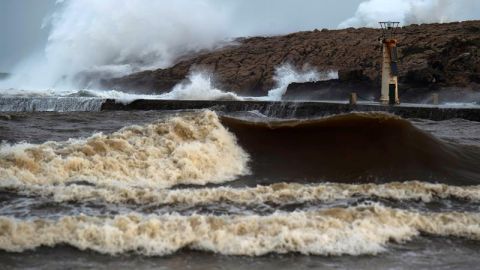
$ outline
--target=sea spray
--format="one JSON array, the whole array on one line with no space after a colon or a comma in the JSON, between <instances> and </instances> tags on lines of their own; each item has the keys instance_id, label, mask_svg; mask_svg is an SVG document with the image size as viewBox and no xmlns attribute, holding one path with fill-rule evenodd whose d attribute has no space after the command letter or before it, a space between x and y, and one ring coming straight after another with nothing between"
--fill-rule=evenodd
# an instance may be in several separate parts
<instances>
[{"instance_id":1,"label":"sea spray","mask_svg":"<svg viewBox=\"0 0 480 270\"><path fill-rule=\"evenodd\" d=\"M169 92L160 96L161 99L182 100L238 100L240 101L245 99L232 92L227 92L216 88L213 84L212 79L213 75L206 72L191 72L187 77L186 81L178 84Z\"/></svg>"},{"instance_id":2,"label":"sea spray","mask_svg":"<svg viewBox=\"0 0 480 270\"><path fill-rule=\"evenodd\" d=\"M100 98L78 97L64 97L36 98L28 97L29 98L16 97L0 98L0 112L33 112L37 111L44 112L48 111L59 112L72 112L85 111L89 112L100 111L105 100Z\"/></svg>"},{"instance_id":3,"label":"sea spray","mask_svg":"<svg viewBox=\"0 0 480 270\"><path fill-rule=\"evenodd\" d=\"M146 0L108 0L104 1L88 0L71 0L67 1L57 1L57 11L45 22L51 29L44 52L40 57L27 59L11 72L15 75L0 84L0 89L19 88L27 89L50 88L75 89L77 76L82 73L102 74L102 78L126 75L139 70L167 67L176 61L178 57L204 49L218 48L227 37L227 14L211 1L196 1L180 0L172 2L154 2Z\"/></svg>"},{"instance_id":4,"label":"sea spray","mask_svg":"<svg viewBox=\"0 0 480 270\"><path fill-rule=\"evenodd\" d=\"M321 81L333 79L338 79L338 72L333 70L327 71L319 71L307 65L301 70L287 63L276 67L273 79L275 83L275 88L269 90L267 95L256 97L240 96L235 93L216 88L212 79L214 75L207 72L193 72L189 74L186 81L175 86L171 92L161 95L160 99L198 100L235 100L240 101L249 100L272 101L277 101L281 100L287 89L290 84L295 82L299 83L315 81Z\"/></svg>"},{"instance_id":5,"label":"sea spray","mask_svg":"<svg viewBox=\"0 0 480 270\"><path fill-rule=\"evenodd\" d=\"M378 21L399 21L402 25L428 23L442 23L454 21L467 20L476 19L478 13L480 9L480 3L475 1L465 0L448 1L444 0L366 0L359 4L354 16L346 20L339 25L338 28L357 27L379 27Z\"/></svg>"},{"instance_id":6,"label":"sea spray","mask_svg":"<svg viewBox=\"0 0 480 270\"><path fill-rule=\"evenodd\" d=\"M273 78L276 84L276 87L268 92L268 100L281 100L283 96L286 92L289 85L294 82L300 83L316 81L323 81L333 79L338 79L338 72L333 70L329 71L321 72L318 71L314 68L312 68L307 65L302 69L298 69L287 63L280 66L275 69L275 74Z\"/></svg>"}]
</instances>

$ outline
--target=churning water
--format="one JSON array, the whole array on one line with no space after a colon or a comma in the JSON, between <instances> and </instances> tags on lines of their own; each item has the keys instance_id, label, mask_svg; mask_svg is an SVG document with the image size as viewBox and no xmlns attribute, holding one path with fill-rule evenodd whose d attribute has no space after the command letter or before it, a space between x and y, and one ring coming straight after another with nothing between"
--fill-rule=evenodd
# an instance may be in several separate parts
<instances>
[{"instance_id":1,"label":"churning water","mask_svg":"<svg viewBox=\"0 0 480 270\"><path fill-rule=\"evenodd\" d=\"M222 115L207 110L183 112L48 112L40 113L18 112L0 114L0 216L0 259L5 267L84 268L121 267L152 268L161 266L174 269L192 267L240 269L252 268L280 269L322 267L356 268L391 267L471 268L477 265L480 229L480 124L463 120L440 121L408 120L384 113L355 113L310 119L273 119L257 113Z\"/></svg>"}]
</instances>

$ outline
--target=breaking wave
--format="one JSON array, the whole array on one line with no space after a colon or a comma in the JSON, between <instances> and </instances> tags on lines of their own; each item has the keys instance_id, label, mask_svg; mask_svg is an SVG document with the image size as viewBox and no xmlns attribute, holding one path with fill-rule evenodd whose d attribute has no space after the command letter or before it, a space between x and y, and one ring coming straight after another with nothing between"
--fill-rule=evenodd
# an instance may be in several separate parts
<instances>
[{"instance_id":1,"label":"breaking wave","mask_svg":"<svg viewBox=\"0 0 480 270\"><path fill-rule=\"evenodd\" d=\"M227 38L227 14L211 1L193 1L180 0L173 2L154 2L142 0L109 0L100 2L93 0L71 0L69 1L58 1L56 12L46 21L46 26L51 26L48 41L40 57L27 59L13 70L14 75L2 84L9 88L75 88L80 74L98 73L107 78L122 76L141 70L167 67L177 61L179 57L205 49L220 48Z\"/></svg>"},{"instance_id":2,"label":"breaking wave","mask_svg":"<svg viewBox=\"0 0 480 270\"><path fill-rule=\"evenodd\" d=\"M159 96L161 100L162 99L183 100L237 100L239 101L246 99L232 92L228 92L215 88L212 83L211 75L204 73L192 73L187 78L188 82L178 84L169 92Z\"/></svg>"},{"instance_id":3,"label":"breaking wave","mask_svg":"<svg viewBox=\"0 0 480 270\"><path fill-rule=\"evenodd\" d=\"M307 120L277 120L265 119L249 120L223 116L222 123L237 136L239 144L252 156L252 171L258 179L268 178L275 182L287 180L308 181L360 182L374 182L378 183L395 181L416 180L439 182L455 185L474 185L479 183L480 171L478 164L480 157L480 147L473 145L461 145L443 141L417 128L409 121L393 115L379 112L351 113Z\"/></svg>"},{"instance_id":4,"label":"breaking wave","mask_svg":"<svg viewBox=\"0 0 480 270\"><path fill-rule=\"evenodd\" d=\"M9 97L7 98L0 98L0 112L34 112L39 111L44 112L49 111L56 112L89 111L87 112L100 111L105 100L98 98L80 97L76 98L72 97L48 98L35 98Z\"/></svg>"},{"instance_id":5,"label":"breaking wave","mask_svg":"<svg viewBox=\"0 0 480 270\"><path fill-rule=\"evenodd\" d=\"M338 72L332 70L323 72L319 72L315 69L305 66L301 71L292 66L288 64L284 64L276 68L275 73L273 79L276 83L276 87L268 92L268 100L281 100L283 96L286 92L289 85L294 82L299 83L309 82L316 81L322 81L334 79L338 79Z\"/></svg>"},{"instance_id":6,"label":"breaking wave","mask_svg":"<svg viewBox=\"0 0 480 270\"><path fill-rule=\"evenodd\" d=\"M15 185L4 184L0 186L30 196L51 197L55 202L80 201L96 201L101 200L108 203L131 203L141 205L172 205L176 204L199 205L224 202L242 204L259 204L272 203L280 205L291 204L297 204L309 202L327 202L358 197L378 198L402 201L417 201L430 202L436 199L455 199L476 202L480 201L480 186L474 186L462 187L414 181L402 183L398 182L383 184L346 184L332 183L316 184L278 183L270 185L259 185L255 187L234 188L230 187L167 189L163 189L100 185L92 186L72 184L67 186Z\"/></svg>"},{"instance_id":7,"label":"breaking wave","mask_svg":"<svg viewBox=\"0 0 480 270\"><path fill-rule=\"evenodd\" d=\"M267 96L254 97L240 96L232 92L222 90L215 87L212 82L212 75L207 73L195 72L189 75L187 79L188 82L179 84L173 88L173 90L166 94L160 95L160 99L189 100L239 100L237 101L250 100L280 101L291 83L296 82L300 83L314 81L322 81L332 79L338 79L338 72L333 70L321 72L307 66L302 69L299 69L287 63L279 66L275 70L275 74L273 78L275 82L275 87L267 92Z\"/></svg>"},{"instance_id":8,"label":"breaking wave","mask_svg":"<svg viewBox=\"0 0 480 270\"><path fill-rule=\"evenodd\" d=\"M270 90L266 96L254 97L240 96L235 93L216 88L212 80L213 75L205 72L194 72L188 75L185 81L178 84L169 92L162 94L154 95L130 93L114 90L82 89L84 90L57 90L53 89L45 90L26 90L18 89L0 90L4 94L0 99L0 111L57 111L61 112L68 111L99 111L105 99L113 99L117 102L127 104L139 99L150 100L210 100L263 101L280 101L285 93L289 84L295 82L301 82L325 80L338 78L338 72L334 71L319 72L314 69L306 68L299 70L287 63L276 68L274 79L276 85L274 89Z\"/></svg>"},{"instance_id":9,"label":"breaking wave","mask_svg":"<svg viewBox=\"0 0 480 270\"><path fill-rule=\"evenodd\" d=\"M418 129L406 120L384 113L353 113L308 120L274 120L267 118L245 119L220 116L210 111L195 111L176 115L150 124L129 126L109 135L95 134L87 138L37 144L20 143L0 145L0 192L6 196L7 203L14 199L15 211L7 207L0 209L0 251L20 252L45 246L50 247L68 245L79 249L114 255L132 252L149 256L163 256L185 249L205 251L230 255L260 256L271 253L295 253L321 255L361 255L385 252L391 243L403 243L424 234L443 237L461 237L472 240L480 240L480 214L474 209L480 200L479 172L476 165L480 154L477 147L444 142ZM181 187L171 188L180 185L224 184L233 180L232 186ZM416 207L417 202L448 203L438 207ZM417 179L424 181L391 182L395 180ZM69 206L58 210L57 205Z\"/></svg>"},{"instance_id":10,"label":"breaking wave","mask_svg":"<svg viewBox=\"0 0 480 270\"><path fill-rule=\"evenodd\" d=\"M65 142L48 142L37 145L22 143L12 145L4 144L0 147L0 180L1 186L70 184L83 180L98 186L137 186L155 188L163 188L183 184L195 184L222 183L233 179L246 186L267 185L282 182L318 183L327 182L363 183L367 182L382 183L413 180L436 182L452 185L477 185L480 178L480 169L477 165L480 158L480 147L473 145L462 145L441 140L417 128L407 120L386 113L352 113L307 120L273 120L269 118L245 119L222 116L210 111L190 113L144 126L131 126L109 135L97 134L85 139L71 139Z\"/></svg>"},{"instance_id":11,"label":"breaking wave","mask_svg":"<svg viewBox=\"0 0 480 270\"><path fill-rule=\"evenodd\" d=\"M234 255L258 256L270 253L281 253L296 252L304 254L329 255L351 255L376 254L385 251L389 242L405 242L422 233L438 236L464 237L469 239L480 240L480 215L472 213L449 212L443 213L425 213L394 209L375 204L344 208L334 208L322 211L310 212L277 213L267 216L248 215L244 216L222 216L202 215L182 216L175 214L158 216L154 215L146 216L139 214L120 215L110 218L83 216L67 216L56 220L42 219L23 220L0 216L0 249L13 252L19 252L43 246L52 246L67 244L83 250L88 249L107 254L117 254L127 252L135 252L146 255L167 255L184 248Z\"/></svg>"},{"instance_id":12,"label":"breaking wave","mask_svg":"<svg viewBox=\"0 0 480 270\"><path fill-rule=\"evenodd\" d=\"M50 185L55 184L66 184L78 181L85 181L95 184L166 187L182 184L196 184L219 183L234 179L237 175L248 174L247 162L249 156L237 145L235 137L222 126L216 114L210 111L177 117L144 126L131 126L109 135L97 134L85 139L77 139L64 142L48 142L38 145L25 144L2 145L0 149L0 179L3 184L8 183Z\"/></svg>"}]
</instances>

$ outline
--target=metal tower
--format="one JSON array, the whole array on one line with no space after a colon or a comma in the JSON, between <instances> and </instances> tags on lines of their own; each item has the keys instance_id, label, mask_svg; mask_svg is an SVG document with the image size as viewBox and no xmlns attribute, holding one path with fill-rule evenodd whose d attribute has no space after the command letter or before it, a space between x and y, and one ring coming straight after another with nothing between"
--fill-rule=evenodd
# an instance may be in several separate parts
<instances>
[{"instance_id":1,"label":"metal tower","mask_svg":"<svg viewBox=\"0 0 480 270\"><path fill-rule=\"evenodd\" d=\"M398 59L397 54L397 41L395 37L396 31L399 25L399 22L392 22L379 22L382 28L383 34L381 39L382 45L383 58L382 65L382 78L381 95L380 102L383 104L391 104L389 105L399 104L400 102L398 94L398 68L397 63Z\"/></svg>"}]
</instances>

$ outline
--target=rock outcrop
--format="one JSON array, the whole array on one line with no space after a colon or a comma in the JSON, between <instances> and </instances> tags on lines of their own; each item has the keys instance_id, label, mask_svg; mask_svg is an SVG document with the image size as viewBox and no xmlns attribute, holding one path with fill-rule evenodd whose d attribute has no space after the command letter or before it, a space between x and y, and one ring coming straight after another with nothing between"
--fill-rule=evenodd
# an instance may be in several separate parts
<instances>
[{"instance_id":1,"label":"rock outcrop","mask_svg":"<svg viewBox=\"0 0 480 270\"><path fill-rule=\"evenodd\" d=\"M339 70L341 85L356 88L367 88L380 82L381 46L379 39L382 31L378 29L362 28L358 29L350 28L340 30L318 30L295 33L283 36L245 38L236 40L235 44L230 45L214 51L201 53L188 57L169 68L141 72L120 78L101 80L104 87L148 93L161 93L169 90L176 84L184 80L192 69L205 69L214 74L214 82L216 87L243 95L261 96L266 94L268 90L274 87L275 68L285 63L301 68L307 65L320 71ZM452 87L471 88L480 85L480 21L458 22L460 23L412 25L398 29L399 52L400 83L405 91L412 89L435 89ZM335 82L326 86L337 87ZM361 85L355 84L360 81Z\"/></svg>"}]
</instances>

